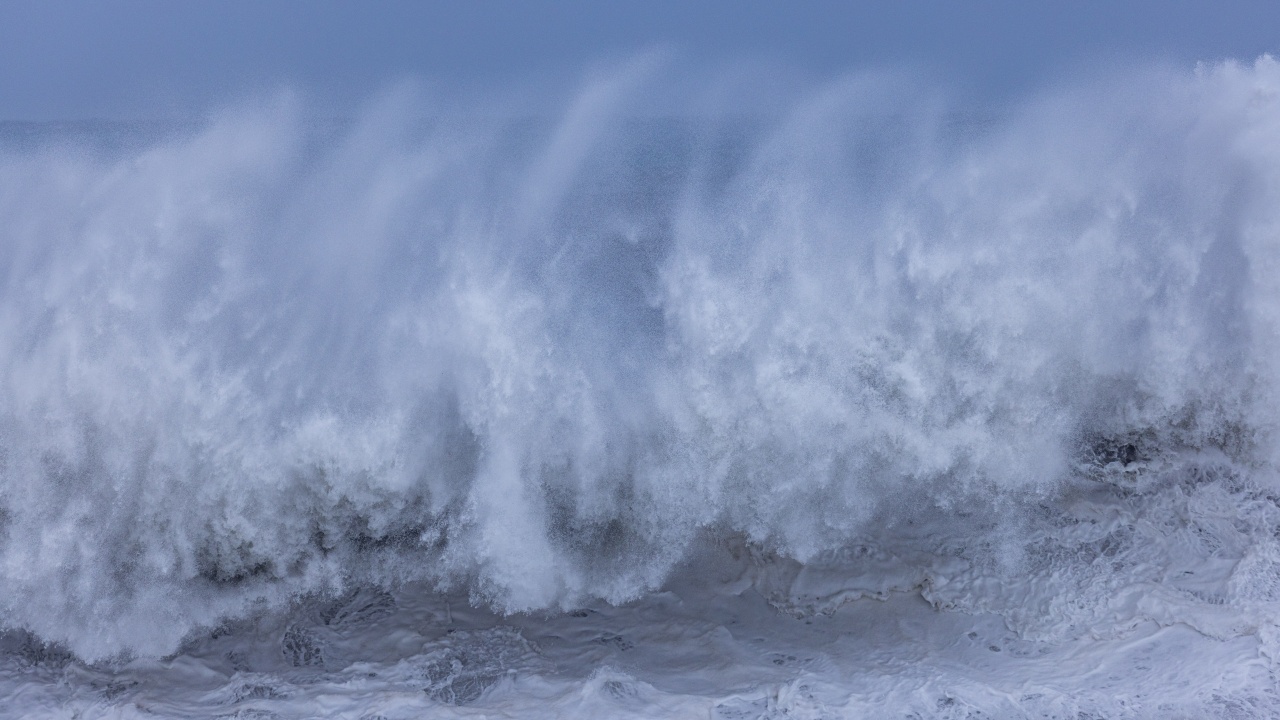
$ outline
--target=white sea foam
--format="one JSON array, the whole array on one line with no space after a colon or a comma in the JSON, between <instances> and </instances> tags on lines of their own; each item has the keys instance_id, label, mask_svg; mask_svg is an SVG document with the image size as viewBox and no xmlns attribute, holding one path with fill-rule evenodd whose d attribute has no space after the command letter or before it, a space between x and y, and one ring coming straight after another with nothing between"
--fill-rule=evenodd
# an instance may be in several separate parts
<instances>
[{"instance_id":1,"label":"white sea foam","mask_svg":"<svg viewBox=\"0 0 1280 720\"><path fill-rule=\"evenodd\" d=\"M224 113L201 128L107 149L85 140L25 141L0 153L0 606L7 629L4 691L21 703L97 714L400 717L427 708L590 716L856 717L888 707L935 717L1256 715L1280 711L1273 696L1280 589L1277 380L1280 376L1280 63L1126 73L1044 93L1013 109L981 116L948 110L937 94L896 77L858 76L817 89L779 118L743 122L726 112L677 121L636 119L664 72L650 57L585 87L558 122L488 119L399 90L376 101L351 125L318 126L289 98Z\"/></svg>"}]
</instances>

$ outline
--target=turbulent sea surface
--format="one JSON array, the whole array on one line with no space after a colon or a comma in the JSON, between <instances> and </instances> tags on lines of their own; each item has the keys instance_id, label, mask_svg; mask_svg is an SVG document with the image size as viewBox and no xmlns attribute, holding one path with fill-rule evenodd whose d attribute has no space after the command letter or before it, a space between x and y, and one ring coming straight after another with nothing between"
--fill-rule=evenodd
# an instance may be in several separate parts
<instances>
[{"instance_id":1,"label":"turbulent sea surface","mask_svg":"<svg viewBox=\"0 0 1280 720\"><path fill-rule=\"evenodd\" d=\"M722 97L665 120L646 112L655 84L643 62L585 83L554 117L475 105L393 90L347 122L320 122L288 97L237 107L195 125L0 125L0 716L65 718L952 718L1254 718L1280 714L1280 64L1268 57L1183 71L1134 70L1045 90L987 114L961 110L899 76L858 75L796 95L775 112L740 115Z\"/></svg>"}]
</instances>

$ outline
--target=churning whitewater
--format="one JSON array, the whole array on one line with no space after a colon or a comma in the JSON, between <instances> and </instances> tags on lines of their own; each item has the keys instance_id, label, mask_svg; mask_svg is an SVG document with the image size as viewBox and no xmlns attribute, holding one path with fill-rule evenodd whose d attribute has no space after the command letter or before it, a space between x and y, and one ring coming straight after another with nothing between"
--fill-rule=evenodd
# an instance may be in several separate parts
<instances>
[{"instance_id":1,"label":"churning whitewater","mask_svg":"<svg viewBox=\"0 0 1280 720\"><path fill-rule=\"evenodd\" d=\"M197 127L7 125L0 140L0 624L0 714L15 717L373 717L1052 718L1261 717L1280 711L1280 66L1267 56L1252 63L1135 71L1046 91L995 112L956 111L937 93L896 76L859 75L797 95L782 114L740 115L724 93L668 120L645 112L663 71L649 58L586 83L555 118L390 91L351 122L319 122L289 96L226 112Z\"/></svg>"}]
</instances>

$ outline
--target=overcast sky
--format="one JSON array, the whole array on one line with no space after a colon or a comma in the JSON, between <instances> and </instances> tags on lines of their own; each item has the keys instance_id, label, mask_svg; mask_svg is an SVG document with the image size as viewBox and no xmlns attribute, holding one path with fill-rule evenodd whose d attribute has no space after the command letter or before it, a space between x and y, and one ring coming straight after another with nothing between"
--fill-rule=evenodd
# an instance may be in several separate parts
<instances>
[{"instance_id":1,"label":"overcast sky","mask_svg":"<svg viewBox=\"0 0 1280 720\"><path fill-rule=\"evenodd\" d=\"M340 106L405 77L460 87L497 87L553 78L568 79L592 66L658 46L688 66L704 68L756 61L815 79L866 66L909 67L980 98L1020 92L1089 64L1156 61L1183 64L1229 57L1251 60L1263 52L1280 52L1280 1L1258 0L1213 3L1176 0L952 0L733 2L595 0L410 2L406 0L0 0L0 119L142 118L190 115L271 87L290 86Z\"/></svg>"}]
</instances>

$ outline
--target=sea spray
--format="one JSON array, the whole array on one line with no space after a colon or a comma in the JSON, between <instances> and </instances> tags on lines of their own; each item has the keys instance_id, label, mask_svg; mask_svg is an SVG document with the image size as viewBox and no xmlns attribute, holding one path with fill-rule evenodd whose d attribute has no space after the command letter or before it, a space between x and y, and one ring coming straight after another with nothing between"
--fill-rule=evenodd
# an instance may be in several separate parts
<instances>
[{"instance_id":1,"label":"sea spray","mask_svg":"<svg viewBox=\"0 0 1280 720\"><path fill-rule=\"evenodd\" d=\"M161 656L219 623L361 589L459 593L496 612L565 611L598 600L621 604L657 590L706 545L743 547L766 561L757 583L778 605L803 613L857 594L839 588L874 556L898 569L863 594L917 588L938 607L1002 613L1024 634L1067 638L1098 622L1118 632L1143 618L1193 623L1207 605L1251 598L1251 621L1214 624L1224 638L1273 621L1274 593L1257 584L1274 562L1274 485L1280 265L1280 65L1266 57L1249 66L1225 62L1189 73L1139 72L1053 92L991 117L950 110L925 86L863 75L818 88L780 117L645 119L637 110L661 82L661 65L642 62L587 85L558 120L486 118L395 90L347 124L319 125L291 98L233 110L153 142L101 149L87 142L29 142L0 154L0 598L5 624L94 660L116 655ZM1184 560L1144 556L1143 536L1202 512L1197 501L1252 504L1246 520L1187 535L1191 557L1228 553L1261 570L1147 606L1111 602L1097 588L1164 583L1159 571L1134 580L1124 557L1168 568ZM1016 591L1001 595L989 581L1019 571L1069 577L1058 605L1041 614ZM1122 493L1135 530L1053 535L1083 522L1097 487ZM835 584L796 599L776 579L806 570ZM1110 544L1086 558L1081 543Z\"/></svg>"}]
</instances>

